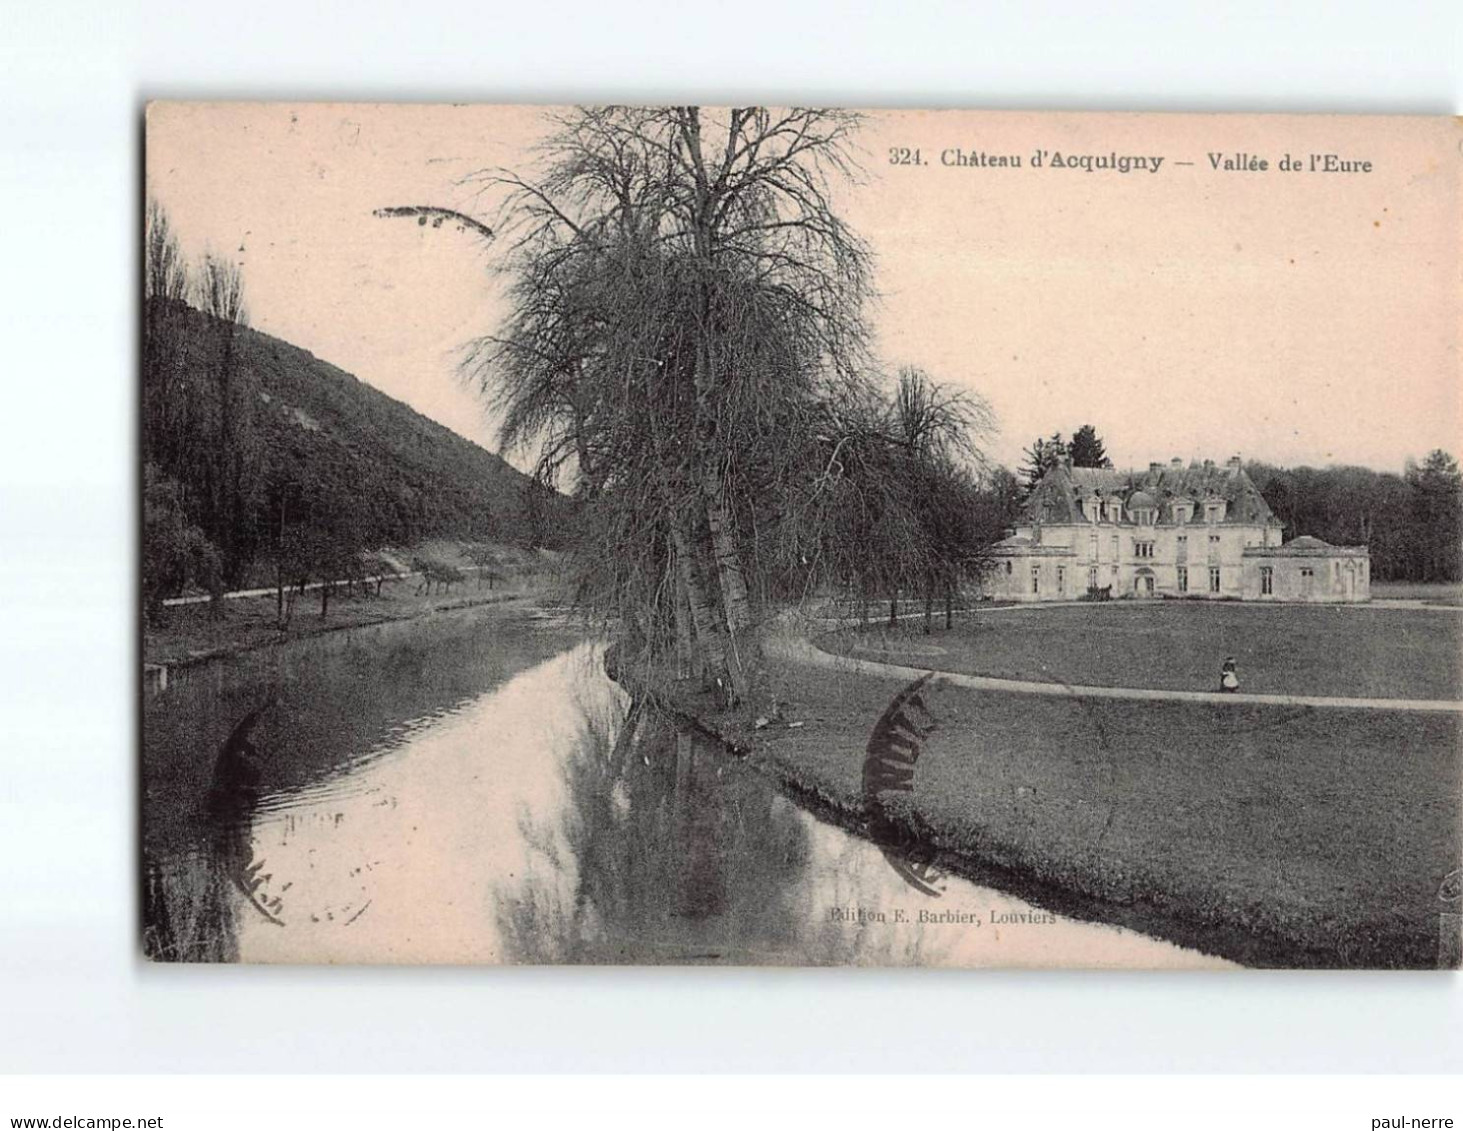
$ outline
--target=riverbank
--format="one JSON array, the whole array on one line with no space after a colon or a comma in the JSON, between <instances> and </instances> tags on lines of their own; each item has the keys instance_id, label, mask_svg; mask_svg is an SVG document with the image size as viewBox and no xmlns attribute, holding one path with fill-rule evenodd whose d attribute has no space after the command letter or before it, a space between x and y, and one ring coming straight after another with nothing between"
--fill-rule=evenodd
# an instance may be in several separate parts
<instances>
[{"instance_id":1,"label":"riverbank","mask_svg":"<svg viewBox=\"0 0 1463 1131\"><path fill-rule=\"evenodd\" d=\"M1461 851L1455 786L1460 777L1459 717L1386 711L1327 712L1273 707L1048 698L969 690L934 683L926 694L936 726L917 765L911 820L946 869L1063 914L1118 924L1249 965L1332 968L1437 966L1439 952L1439 890ZM700 723L825 819L867 836L861 769L874 722L908 679L805 666L785 657L767 663L766 680L779 697L776 717L765 703L727 712L701 701L682 704Z\"/></svg>"},{"instance_id":2,"label":"riverbank","mask_svg":"<svg viewBox=\"0 0 1463 1131\"><path fill-rule=\"evenodd\" d=\"M446 593L423 593L416 578L385 582L380 595L357 587L355 594L338 593L331 599L326 617L319 616L319 598L301 598L286 628L279 628L275 597L250 597L226 602L217 612L210 605L190 605L168 609L162 623L145 626L141 643L144 668L168 668L201 663L332 632L490 604L542 602L551 591L543 582L509 582L490 589L474 580L462 582Z\"/></svg>"},{"instance_id":3,"label":"riverbank","mask_svg":"<svg viewBox=\"0 0 1463 1131\"><path fill-rule=\"evenodd\" d=\"M167 668L206 662L335 631L412 618L438 612L521 599L548 600L556 588L561 555L554 551L491 543L467 543L435 538L399 549L380 549L373 556L375 573L353 581L317 582L283 593L284 607L263 566L239 589L216 601L196 592L168 598L143 625L142 647L145 683L152 688Z\"/></svg>"}]
</instances>

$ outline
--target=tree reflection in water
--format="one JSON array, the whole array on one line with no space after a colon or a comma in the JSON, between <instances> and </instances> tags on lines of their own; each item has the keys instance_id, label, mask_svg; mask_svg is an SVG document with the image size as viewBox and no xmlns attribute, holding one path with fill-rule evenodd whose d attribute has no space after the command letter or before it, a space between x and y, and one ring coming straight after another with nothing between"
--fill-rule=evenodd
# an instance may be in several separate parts
<instances>
[{"instance_id":1,"label":"tree reflection in water","mask_svg":"<svg viewBox=\"0 0 1463 1131\"><path fill-rule=\"evenodd\" d=\"M237 913L245 903L267 921L282 927L283 898L271 891L267 862L253 857L251 830L261 776L260 753L250 738L263 713L274 703L266 703L249 712L234 727L216 757L208 790L203 798L198 821L190 824L185 834L193 843L169 856L171 867L165 867L150 853L143 883L144 951L149 958L161 961L228 962L238 961Z\"/></svg>"},{"instance_id":2,"label":"tree reflection in water","mask_svg":"<svg viewBox=\"0 0 1463 1131\"><path fill-rule=\"evenodd\" d=\"M776 790L771 780L703 735L651 711L627 721L624 693L604 673L601 649L587 643L527 669L454 712L424 718L350 760L312 758L311 735L328 733L333 714L301 720L298 705L259 712L268 689L256 689L252 703L232 694L211 772L193 778L187 804L178 783L147 823L144 923L147 955L163 960L507 961L549 963L909 964L942 961L956 934L848 920L840 908L900 908L921 897L901 881L872 844L818 821ZM360 914L329 928L329 907L360 896L376 908L366 934L341 934ZM319 790L300 785L283 771L315 763L338 766L338 775L318 774ZM208 752L177 747L176 762L208 767ZM368 879L359 875L362 860L381 866Z\"/></svg>"},{"instance_id":3,"label":"tree reflection in water","mask_svg":"<svg viewBox=\"0 0 1463 1131\"><path fill-rule=\"evenodd\" d=\"M170 856L165 863L149 856L143 881L144 954L153 961L212 962L236 962L238 958L234 887L222 862L242 844L247 853L247 827L235 831L221 826L212 831L215 835Z\"/></svg>"},{"instance_id":4,"label":"tree reflection in water","mask_svg":"<svg viewBox=\"0 0 1463 1131\"><path fill-rule=\"evenodd\" d=\"M765 781L690 727L651 711L632 711L628 720L622 709L586 713L581 741L562 763L567 803L548 821L522 812L519 827L539 866L519 884L500 887L499 925L509 957L519 962L770 962L803 960L802 938L807 912L799 897L809 858L808 832L802 819Z\"/></svg>"},{"instance_id":5,"label":"tree reflection in water","mask_svg":"<svg viewBox=\"0 0 1463 1131\"><path fill-rule=\"evenodd\" d=\"M506 960L525 963L697 963L828 965L916 965L938 961L951 936L933 939L921 930L839 921L829 911L836 904L903 905L910 893L872 845L818 821L779 793L768 779L697 730L652 711L626 713L623 705L584 710L582 736L561 762L565 802L550 814L520 811L518 825L531 862L527 872L497 886L497 922Z\"/></svg>"}]
</instances>

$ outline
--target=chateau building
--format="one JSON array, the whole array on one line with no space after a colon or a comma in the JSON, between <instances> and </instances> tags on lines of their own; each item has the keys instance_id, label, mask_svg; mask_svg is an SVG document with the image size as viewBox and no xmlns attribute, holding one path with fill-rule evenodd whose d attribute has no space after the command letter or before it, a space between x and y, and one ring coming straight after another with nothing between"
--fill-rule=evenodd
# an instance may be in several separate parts
<instances>
[{"instance_id":1,"label":"chateau building","mask_svg":"<svg viewBox=\"0 0 1463 1131\"><path fill-rule=\"evenodd\" d=\"M1352 602L1369 598L1369 556L1366 547L1336 547L1308 535L1284 543L1282 527L1235 456L1220 466L1211 461L1149 465L1147 473L1057 466L1048 472L1030 493L1022 523L995 548L995 565L984 587L991 597L1027 601L1073 600L1083 596L1152 598L1169 597L1271 601Z\"/></svg>"}]
</instances>

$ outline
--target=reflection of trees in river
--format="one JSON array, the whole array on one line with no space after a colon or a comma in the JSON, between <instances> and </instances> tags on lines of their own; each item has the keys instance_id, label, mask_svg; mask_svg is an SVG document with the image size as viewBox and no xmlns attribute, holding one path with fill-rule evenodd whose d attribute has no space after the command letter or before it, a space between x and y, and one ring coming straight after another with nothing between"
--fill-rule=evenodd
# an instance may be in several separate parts
<instances>
[{"instance_id":1,"label":"reflection of trees in river","mask_svg":"<svg viewBox=\"0 0 1463 1131\"><path fill-rule=\"evenodd\" d=\"M499 922L511 959L526 962L778 961L797 957L807 912L798 899L808 859L807 831L795 809L776 795L767 782L722 752L713 742L662 716L587 716L581 739L562 765L567 797L556 826L521 816L520 826L538 864L522 883L501 892Z\"/></svg>"},{"instance_id":2,"label":"reflection of trees in river","mask_svg":"<svg viewBox=\"0 0 1463 1131\"><path fill-rule=\"evenodd\" d=\"M489 897L469 910L463 928L503 940L501 960L545 962L654 962L833 963L908 961L920 946L919 934L830 919L829 903L883 906L908 900L908 892L873 847L812 819L742 761L660 715L626 723L618 691L597 663L598 650L584 649L581 668L567 656L448 739L472 775L494 766L505 771L500 786L522 802L517 833L493 814L491 842L468 839L486 854L479 878ZM167 821L149 821L144 898L146 953L160 960L235 961L256 930L272 936L271 921L295 926L308 918L309 884L297 892L253 852L276 853L255 836L258 803L277 813L279 765L305 762L279 718L292 712L290 703L259 714L257 697L219 728L230 734L218 747L195 745L191 760L213 770ZM458 777L421 777L421 803L439 807L447 825L479 819L472 793L457 794ZM437 900L462 899L462 884L433 887L430 881L451 878L459 861L427 858L426 887L396 893L429 920ZM471 744L489 744L479 767ZM419 752L430 771L432 745Z\"/></svg>"},{"instance_id":3,"label":"reflection of trees in river","mask_svg":"<svg viewBox=\"0 0 1463 1131\"><path fill-rule=\"evenodd\" d=\"M519 825L532 862L527 872L498 886L498 925L509 961L536 963L650 963L663 962L792 963L804 965L919 964L936 959L952 936L930 936L917 928L836 921L829 905L904 906L922 898L906 888L871 844L818 824L755 771L700 733L663 716L626 717L621 709L586 713L581 737L562 763L566 796L557 814L520 814Z\"/></svg>"},{"instance_id":4,"label":"reflection of trees in river","mask_svg":"<svg viewBox=\"0 0 1463 1131\"><path fill-rule=\"evenodd\" d=\"M189 845L175 846L165 857L149 856L144 877L144 952L157 961L228 962L238 961L238 912L242 899L254 902L249 886L258 870L253 867L251 830L254 798L241 789L211 789ZM254 904L260 914L271 914L268 908Z\"/></svg>"},{"instance_id":5,"label":"reflection of trees in river","mask_svg":"<svg viewBox=\"0 0 1463 1131\"><path fill-rule=\"evenodd\" d=\"M148 859L143 880L143 945L146 956L155 961L205 962L232 962L238 960L233 886L218 863L221 857L214 846L204 841L191 850L171 856L165 861Z\"/></svg>"},{"instance_id":6,"label":"reflection of trees in river","mask_svg":"<svg viewBox=\"0 0 1463 1131\"><path fill-rule=\"evenodd\" d=\"M144 952L154 960L233 961L237 959L234 915L241 895L261 906L248 842L255 794L284 794L349 770L370 754L391 748L408 728L444 714L564 646L564 633L485 610L330 634L188 670L165 692L144 704L142 925ZM281 701L243 735L269 752L252 766L223 756L239 727L265 699Z\"/></svg>"},{"instance_id":7,"label":"reflection of trees in river","mask_svg":"<svg viewBox=\"0 0 1463 1131\"><path fill-rule=\"evenodd\" d=\"M238 960L237 914L243 902L266 920L281 926L282 900L269 892L265 861L254 860L251 831L262 772L259 753L250 737L269 704L258 706L235 725L215 759L208 791L201 799L200 820L191 826L185 847L176 845L165 857L148 853L143 880L143 948L148 957L160 961L229 962Z\"/></svg>"},{"instance_id":8,"label":"reflection of trees in river","mask_svg":"<svg viewBox=\"0 0 1463 1131\"><path fill-rule=\"evenodd\" d=\"M369 754L394 747L408 728L449 713L565 647L564 633L485 609L332 633L186 670L165 693L148 699L144 706L143 774L145 834L154 842L175 836L171 824L193 824L198 796L211 787L211 759L237 722L264 699L278 697L282 703L257 726L256 737L273 755L262 764L261 793L290 792L348 770Z\"/></svg>"}]
</instances>

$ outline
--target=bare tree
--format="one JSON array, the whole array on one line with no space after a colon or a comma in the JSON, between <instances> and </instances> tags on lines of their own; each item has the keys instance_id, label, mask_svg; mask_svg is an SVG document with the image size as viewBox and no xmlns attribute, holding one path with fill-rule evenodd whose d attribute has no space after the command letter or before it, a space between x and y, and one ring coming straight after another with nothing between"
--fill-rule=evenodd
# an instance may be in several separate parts
<instances>
[{"instance_id":1,"label":"bare tree","mask_svg":"<svg viewBox=\"0 0 1463 1131\"><path fill-rule=\"evenodd\" d=\"M195 289L198 306L213 319L206 333L213 339L207 351L208 375L212 384L212 450L207 461L205 481L208 492L209 527L219 545L227 568L227 577L221 576L213 608L218 612L223 582L236 583L242 580L252 540L246 528L253 519L260 488L261 453L253 422L255 408L250 377L239 362L238 331L249 323L242 272L238 264L208 250L200 261Z\"/></svg>"},{"instance_id":2,"label":"bare tree","mask_svg":"<svg viewBox=\"0 0 1463 1131\"><path fill-rule=\"evenodd\" d=\"M592 537L580 574L580 597L616 617L649 652L671 643L731 699L745 695L757 663L757 614L779 570L764 552L790 541L767 536L757 524L784 522L793 511L789 477L802 469L823 402L866 380L864 302L868 289L867 250L831 207L831 184L856 174L848 145L858 119L841 111L614 107L573 111L555 120L538 178L490 169L473 178L480 188L506 193L498 222L476 228L504 241L512 313L501 331L478 342L468 363L503 412L502 443L537 445L539 474L597 500ZM425 219L440 210L408 205L382 211Z\"/></svg>"},{"instance_id":3,"label":"bare tree","mask_svg":"<svg viewBox=\"0 0 1463 1131\"><path fill-rule=\"evenodd\" d=\"M197 296L200 309L230 326L248 326L248 319L242 271L236 262L224 258L209 250L202 258L197 286Z\"/></svg>"},{"instance_id":4,"label":"bare tree","mask_svg":"<svg viewBox=\"0 0 1463 1131\"><path fill-rule=\"evenodd\" d=\"M907 367L900 371L894 402L894 434L905 449L905 476L911 482L920 529L921 579L924 601L924 632L931 631L933 601L938 593L944 597L946 627L952 625L954 598L963 580L979 573L985 561L990 532L979 520L977 474L985 469L979 441L991 431L995 421L987 402L974 394L940 385L919 368Z\"/></svg>"},{"instance_id":5,"label":"bare tree","mask_svg":"<svg viewBox=\"0 0 1463 1131\"><path fill-rule=\"evenodd\" d=\"M154 199L148 199L144 219L144 297L142 389L142 437L145 459L176 486L176 505L214 549L210 567L193 580L207 576L215 615L222 613L219 598L227 587L242 580L253 558L264 455L254 425L257 398L253 395L253 378L239 358L238 333L248 320L242 271L237 263L210 252L192 264L185 256L165 209Z\"/></svg>"},{"instance_id":6,"label":"bare tree","mask_svg":"<svg viewBox=\"0 0 1463 1131\"><path fill-rule=\"evenodd\" d=\"M166 211L156 199L148 198L144 222L144 290L142 428L146 456L177 478L184 430L183 419L186 406L182 391L188 366L188 344L181 330L182 306L193 294L189 267Z\"/></svg>"},{"instance_id":7,"label":"bare tree","mask_svg":"<svg viewBox=\"0 0 1463 1131\"><path fill-rule=\"evenodd\" d=\"M900 594L923 595L927 631L936 596L944 596L947 626L961 582L979 572L991 539L990 524L980 519L978 477L986 467L979 443L993 424L989 409L981 398L937 383L920 370L905 367L887 396L872 391L832 406L817 436L817 465L812 474L812 489L799 496L808 517L789 528L814 536L803 553L816 555L808 579L814 584L827 581L853 601L866 621L870 602L880 598L888 601L890 625L898 621Z\"/></svg>"},{"instance_id":8,"label":"bare tree","mask_svg":"<svg viewBox=\"0 0 1463 1131\"><path fill-rule=\"evenodd\" d=\"M191 286L187 264L166 212L156 199L149 197L146 206L144 237L144 299L165 299L185 302L190 296Z\"/></svg>"}]
</instances>

